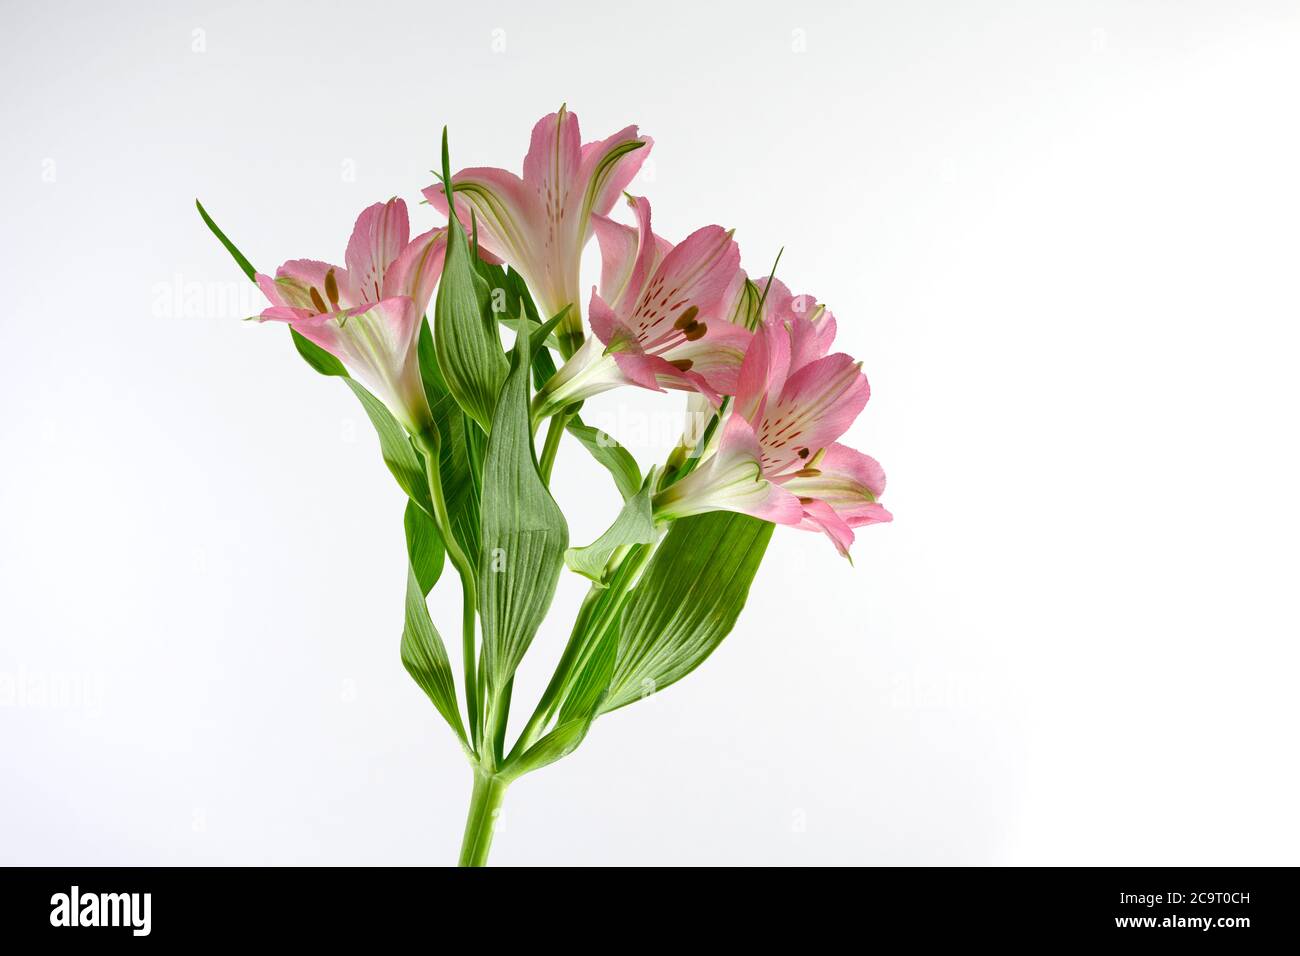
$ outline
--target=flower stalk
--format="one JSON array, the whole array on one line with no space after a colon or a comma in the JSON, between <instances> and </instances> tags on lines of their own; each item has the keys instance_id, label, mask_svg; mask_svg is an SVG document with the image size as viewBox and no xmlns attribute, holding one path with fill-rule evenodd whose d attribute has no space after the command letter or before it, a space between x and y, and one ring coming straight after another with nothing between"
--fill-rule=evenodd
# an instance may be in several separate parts
<instances>
[{"instance_id":1,"label":"flower stalk","mask_svg":"<svg viewBox=\"0 0 1300 956\"><path fill-rule=\"evenodd\" d=\"M473 785L458 865L462 867L481 867L486 865L496 824L508 785L507 781L501 776L475 768Z\"/></svg>"}]
</instances>

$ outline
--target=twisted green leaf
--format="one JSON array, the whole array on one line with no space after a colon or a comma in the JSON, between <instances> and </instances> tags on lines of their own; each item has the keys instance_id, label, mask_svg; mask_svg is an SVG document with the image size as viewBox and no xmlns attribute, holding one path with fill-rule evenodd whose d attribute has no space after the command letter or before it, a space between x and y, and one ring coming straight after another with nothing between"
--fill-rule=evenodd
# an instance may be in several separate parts
<instances>
[{"instance_id":1,"label":"twisted green leaf","mask_svg":"<svg viewBox=\"0 0 1300 956\"><path fill-rule=\"evenodd\" d=\"M606 433L594 427L585 424L575 414L566 425L567 431L580 441L593 457L610 472L621 495L626 500L636 495L641 488L643 482L638 464L631 454Z\"/></svg>"},{"instance_id":2,"label":"twisted green leaf","mask_svg":"<svg viewBox=\"0 0 1300 956\"><path fill-rule=\"evenodd\" d=\"M434 522L427 512L408 499L404 517L404 526L409 562L419 584L422 594L427 596L440 577L445 561L445 546Z\"/></svg>"},{"instance_id":3,"label":"twisted green leaf","mask_svg":"<svg viewBox=\"0 0 1300 956\"><path fill-rule=\"evenodd\" d=\"M656 531L651 500L652 477L636 495L626 500L621 511L609 528L592 545L570 548L565 555L565 560L570 569L590 579L603 587L606 581L611 560L633 546L654 542Z\"/></svg>"}]
</instances>

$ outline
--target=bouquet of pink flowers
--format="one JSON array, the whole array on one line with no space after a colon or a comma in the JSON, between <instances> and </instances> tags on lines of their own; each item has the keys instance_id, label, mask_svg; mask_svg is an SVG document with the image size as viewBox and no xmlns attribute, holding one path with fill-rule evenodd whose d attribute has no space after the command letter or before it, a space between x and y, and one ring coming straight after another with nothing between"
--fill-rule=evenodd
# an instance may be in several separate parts
<instances>
[{"instance_id":1,"label":"bouquet of pink flowers","mask_svg":"<svg viewBox=\"0 0 1300 956\"><path fill-rule=\"evenodd\" d=\"M340 378L355 393L376 429L386 464L407 498L404 521L409 560L401 660L456 736L473 769L473 787L460 864L485 864L500 803L511 781L573 752L599 717L662 689L693 671L732 630L776 524L823 532L846 558L857 527L891 520L879 502L886 480L877 461L837 441L866 405L870 388L857 360L833 351L834 315L810 295L793 295L772 273L754 279L743 270L733 232L712 224L675 244L653 233L649 200L627 195L632 225L608 217L653 146L634 126L583 145L576 116L562 108L535 124L521 177L499 168L470 168L451 176L444 131L441 180L422 194L448 221L412 238L406 203L397 198L362 211L339 265L308 259L287 260L273 276L257 273L202 209L203 219L271 302L259 319L286 323L300 355L319 373ZM584 400L620 386L687 393L687 416L680 442L662 463L643 471L626 449L579 417ZM565 568L592 581L550 682L513 742L506 737L514 674L542 623ZM622 509L594 543L571 547L566 519L547 487L566 433L608 470L623 499ZM448 560L461 581L463 701L458 697L454 668L426 603ZM601 254L600 282L583 302L579 271L582 251L594 234ZM501 326L514 337L508 353L502 346Z\"/></svg>"}]
</instances>

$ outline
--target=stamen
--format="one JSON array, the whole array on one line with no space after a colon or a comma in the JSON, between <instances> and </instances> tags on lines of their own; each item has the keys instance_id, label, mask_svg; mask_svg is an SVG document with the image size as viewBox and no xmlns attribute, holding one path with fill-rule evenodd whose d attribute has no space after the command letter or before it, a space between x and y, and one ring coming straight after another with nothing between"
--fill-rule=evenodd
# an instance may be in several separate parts
<instances>
[{"instance_id":1,"label":"stamen","mask_svg":"<svg viewBox=\"0 0 1300 956\"><path fill-rule=\"evenodd\" d=\"M323 314L329 311L316 288L314 286L310 288L310 297L313 304L319 313Z\"/></svg>"},{"instance_id":2,"label":"stamen","mask_svg":"<svg viewBox=\"0 0 1300 956\"><path fill-rule=\"evenodd\" d=\"M328 271L325 277L325 286L326 294L334 311L339 309L339 291L335 271L332 267Z\"/></svg>"},{"instance_id":3,"label":"stamen","mask_svg":"<svg viewBox=\"0 0 1300 956\"><path fill-rule=\"evenodd\" d=\"M684 331L685 338L689 341L695 341L703 337L707 331L707 325L703 323L692 322Z\"/></svg>"},{"instance_id":4,"label":"stamen","mask_svg":"<svg viewBox=\"0 0 1300 956\"><path fill-rule=\"evenodd\" d=\"M674 327L680 330L686 330L695 325L695 319L699 312L698 306L690 306L682 312L682 313L674 323Z\"/></svg>"},{"instance_id":5,"label":"stamen","mask_svg":"<svg viewBox=\"0 0 1300 956\"><path fill-rule=\"evenodd\" d=\"M688 372L693 366L693 361L689 359L679 359L677 360L672 360L668 363L670 364L682 372Z\"/></svg>"}]
</instances>

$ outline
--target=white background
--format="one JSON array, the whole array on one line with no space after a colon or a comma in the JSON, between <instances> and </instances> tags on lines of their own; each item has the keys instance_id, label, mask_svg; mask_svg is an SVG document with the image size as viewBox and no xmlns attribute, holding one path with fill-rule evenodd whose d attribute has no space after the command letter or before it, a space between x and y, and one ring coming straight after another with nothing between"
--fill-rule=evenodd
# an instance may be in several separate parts
<instances>
[{"instance_id":1,"label":"white background","mask_svg":"<svg viewBox=\"0 0 1300 956\"><path fill-rule=\"evenodd\" d=\"M895 524L861 532L851 568L823 538L779 528L735 634L686 682L598 722L578 753L512 787L492 856L500 864L1294 864L1298 861L1296 733L1298 475L1296 409L1300 10L1285 2L548 4L4 3L0 48L4 375L0 379L0 863L451 863L458 847L471 776L449 734L397 659L404 584L400 498L353 396L301 363L281 328L239 322L262 304L194 213L196 195L263 271L292 256L338 259L361 207L430 184L441 126L450 124L454 165L520 166L532 122L566 100L591 140L635 121L658 142L634 189L652 197L659 232L674 240L710 221L734 227L750 272L763 272L782 245L785 281L832 304L841 348L863 358L875 395L848 438L885 463ZM648 465L675 436L681 398L615 392L589 403L589 417L628 439ZM576 543L595 537L618 506L607 476L575 446L565 446L556 483ZM515 691L528 704L542 688L584 588L568 575ZM430 603L443 634L456 634L459 591L450 572Z\"/></svg>"}]
</instances>

